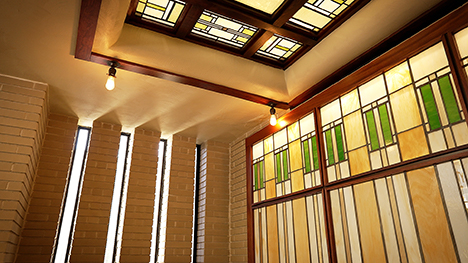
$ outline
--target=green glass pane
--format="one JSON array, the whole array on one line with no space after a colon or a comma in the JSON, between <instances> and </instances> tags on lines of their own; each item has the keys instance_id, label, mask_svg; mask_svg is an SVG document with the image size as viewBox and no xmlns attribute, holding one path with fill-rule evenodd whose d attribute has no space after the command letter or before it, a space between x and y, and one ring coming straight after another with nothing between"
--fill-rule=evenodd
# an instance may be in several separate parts
<instances>
[{"instance_id":1,"label":"green glass pane","mask_svg":"<svg viewBox=\"0 0 468 263\"><path fill-rule=\"evenodd\" d=\"M287 151L286 150L282 152L283 166L283 168L284 180L288 180L289 179L288 170L287 153Z\"/></svg>"},{"instance_id":2,"label":"green glass pane","mask_svg":"<svg viewBox=\"0 0 468 263\"><path fill-rule=\"evenodd\" d=\"M258 164L254 164L254 186L255 190L258 190Z\"/></svg>"},{"instance_id":3,"label":"green glass pane","mask_svg":"<svg viewBox=\"0 0 468 263\"><path fill-rule=\"evenodd\" d=\"M311 139L312 145L313 156L314 164L314 170L315 170L319 169L318 158L318 152L317 147L316 138L314 135Z\"/></svg>"},{"instance_id":4,"label":"green glass pane","mask_svg":"<svg viewBox=\"0 0 468 263\"><path fill-rule=\"evenodd\" d=\"M448 75L443 77L438 80L441 92L444 102L446 111L449 118L450 123L453 123L461 120L461 116L460 115L457 103L450 81L449 77Z\"/></svg>"},{"instance_id":5,"label":"green glass pane","mask_svg":"<svg viewBox=\"0 0 468 263\"><path fill-rule=\"evenodd\" d=\"M380 118L380 119L382 126L385 143L387 145L393 143L392 135L391 130L389 118L387 109L386 105L382 105L378 107Z\"/></svg>"},{"instance_id":6,"label":"green glass pane","mask_svg":"<svg viewBox=\"0 0 468 263\"><path fill-rule=\"evenodd\" d=\"M379 148L379 144L378 140L376 127L375 122L374 115L372 111L368 111L367 113L366 111L366 116L369 133L370 138L371 142L371 146L372 150L375 150Z\"/></svg>"},{"instance_id":7,"label":"green glass pane","mask_svg":"<svg viewBox=\"0 0 468 263\"><path fill-rule=\"evenodd\" d=\"M331 134L331 130L327 130L325 133L326 139L327 149L327 153L328 157L329 165L331 165L335 163L334 159L333 150L332 139Z\"/></svg>"},{"instance_id":8,"label":"green glass pane","mask_svg":"<svg viewBox=\"0 0 468 263\"><path fill-rule=\"evenodd\" d=\"M310 153L309 152L309 140L307 140L303 142L303 147L305 163L305 172L307 173L311 171Z\"/></svg>"},{"instance_id":9,"label":"green glass pane","mask_svg":"<svg viewBox=\"0 0 468 263\"><path fill-rule=\"evenodd\" d=\"M343 142L341 125L335 127L335 134L337 146L339 161L343 161L344 159L344 149Z\"/></svg>"},{"instance_id":10,"label":"green glass pane","mask_svg":"<svg viewBox=\"0 0 468 263\"><path fill-rule=\"evenodd\" d=\"M439 117L438 112L435 101L431 86L429 84L422 87L421 88L421 92L426 112L428 117L431 130L437 129L441 127L441 123Z\"/></svg>"},{"instance_id":11,"label":"green glass pane","mask_svg":"<svg viewBox=\"0 0 468 263\"><path fill-rule=\"evenodd\" d=\"M282 180L282 176L281 161L281 157L279 152L277 155L276 153L276 168L277 178L277 182L281 182Z\"/></svg>"},{"instance_id":12,"label":"green glass pane","mask_svg":"<svg viewBox=\"0 0 468 263\"><path fill-rule=\"evenodd\" d=\"M264 186L263 170L263 162L262 160L259 164L259 168L260 182L260 188L263 188Z\"/></svg>"}]
</instances>

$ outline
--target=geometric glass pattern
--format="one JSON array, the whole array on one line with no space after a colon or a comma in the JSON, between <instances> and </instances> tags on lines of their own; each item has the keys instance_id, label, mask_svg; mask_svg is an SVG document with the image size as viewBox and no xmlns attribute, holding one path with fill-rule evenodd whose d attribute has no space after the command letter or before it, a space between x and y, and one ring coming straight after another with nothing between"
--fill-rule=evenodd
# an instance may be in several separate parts
<instances>
[{"instance_id":1,"label":"geometric glass pattern","mask_svg":"<svg viewBox=\"0 0 468 263\"><path fill-rule=\"evenodd\" d=\"M291 39L274 34L256 53L257 54L265 56L279 60L285 60L288 58L302 46L302 43Z\"/></svg>"},{"instance_id":2,"label":"geometric glass pattern","mask_svg":"<svg viewBox=\"0 0 468 263\"><path fill-rule=\"evenodd\" d=\"M234 0L236 1L253 8L264 12L270 14L277 10L280 5L285 1L283 0L254 0L256 1L248 0Z\"/></svg>"},{"instance_id":3,"label":"geometric glass pattern","mask_svg":"<svg viewBox=\"0 0 468 263\"><path fill-rule=\"evenodd\" d=\"M335 18L348 7L354 0L310 0L305 3L303 7L297 11L289 21L295 24L306 28L315 32L317 32L326 26L330 22Z\"/></svg>"},{"instance_id":4,"label":"geometric glass pattern","mask_svg":"<svg viewBox=\"0 0 468 263\"><path fill-rule=\"evenodd\" d=\"M462 30L455 34L455 38L457 46L458 46L458 50L460 54L462 64L465 69L465 73L466 72L468 76L468 28L466 28Z\"/></svg>"},{"instance_id":5,"label":"geometric glass pattern","mask_svg":"<svg viewBox=\"0 0 468 263\"><path fill-rule=\"evenodd\" d=\"M192 30L192 33L200 35L221 43L229 44L241 48L246 44L255 33L258 29L254 27L249 25L217 14L206 10L205 9Z\"/></svg>"},{"instance_id":6,"label":"geometric glass pattern","mask_svg":"<svg viewBox=\"0 0 468 263\"><path fill-rule=\"evenodd\" d=\"M161 23L173 27L177 21L185 5L185 3L179 0L139 0L136 10L135 14L151 21Z\"/></svg>"},{"instance_id":7,"label":"geometric glass pattern","mask_svg":"<svg viewBox=\"0 0 468 263\"><path fill-rule=\"evenodd\" d=\"M359 174L433 153L468 144L468 129L457 92L454 87L451 73L442 43L438 43L351 91L321 108L321 114L327 172L330 182Z\"/></svg>"},{"instance_id":8,"label":"geometric glass pattern","mask_svg":"<svg viewBox=\"0 0 468 263\"><path fill-rule=\"evenodd\" d=\"M468 200L467 172L468 168L468 157L438 164L340 188L330 191L330 196L337 260L339 262L351 262L467 262L466 247L468 243L468 220L466 216Z\"/></svg>"},{"instance_id":9,"label":"geometric glass pattern","mask_svg":"<svg viewBox=\"0 0 468 263\"><path fill-rule=\"evenodd\" d=\"M255 262L307 262L328 263L328 254L323 204L322 194L318 193L290 201L286 201L272 205L255 209L253 215L255 242Z\"/></svg>"},{"instance_id":10,"label":"geometric glass pattern","mask_svg":"<svg viewBox=\"0 0 468 263\"><path fill-rule=\"evenodd\" d=\"M298 121L273 134L273 135L263 140L256 143L253 147L253 165L252 167L253 181L254 203L289 194L320 185L321 181L319 169L319 157L315 127L314 114L309 114Z\"/></svg>"}]
</instances>

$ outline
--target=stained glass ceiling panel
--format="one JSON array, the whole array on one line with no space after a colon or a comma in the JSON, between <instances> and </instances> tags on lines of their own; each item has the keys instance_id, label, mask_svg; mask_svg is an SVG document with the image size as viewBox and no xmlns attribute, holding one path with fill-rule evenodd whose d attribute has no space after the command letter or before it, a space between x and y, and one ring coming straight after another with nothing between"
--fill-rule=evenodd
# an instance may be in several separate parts
<instances>
[{"instance_id":1,"label":"stained glass ceiling panel","mask_svg":"<svg viewBox=\"0 0 468 263\"><path fill-rule=\"evenodd\" d=\"M310 0L306 2L302 8L297 11L289 21L290 22L315 32L318 32L334 19L347 8L355 0Z\"/></svg>"},{"instance_id":2,"label":"stained glass ceiling panel","mask_svg":"<svg viewBox=\"0 0 468 263\"><path fill-rule=\"evenodd\" d=\"M139 0L137 6L136 11L136 15L148 20L164 24L173 27L177 21L185 5L185 3L181 1L177 0Z\"/></svg>"},{"instance_id":3,"label":"stained glass ceiling panel","mask_svg":"<svg viewBox=\"0 0 468 263\"><path fill-rule=\"evenodd\" d=\"M300 42L287 38L280 36L275 34L255 53L259 55L264 56L278 60L283 61L287 59L299 49L303 45Z\"/></svg>"},{"instance_id":4,"label":"stained glass ceiling panel","mask_svg":"<svg viewBox=\"0 0 468 263\"><path fill-rule=\"evenodd\" d=\"M236 1L253 8L264 12L269 14L273 14L284 1L285 0L234 0Z\"/></svg>"},{"instance_id":5,"label":"stained glass ceiling panel","mask_svg":"<svg viewBox=\"0 0 468 263\"><path fill-rule=\"evenodd\" d=\"M192 33L211 39L215 41L235 46L235 47L242 48L250 39L255 33L258 29L254 27L244 23L220 15L206 10L205 9L192 30Z\"/></svg>"}]
</instances>

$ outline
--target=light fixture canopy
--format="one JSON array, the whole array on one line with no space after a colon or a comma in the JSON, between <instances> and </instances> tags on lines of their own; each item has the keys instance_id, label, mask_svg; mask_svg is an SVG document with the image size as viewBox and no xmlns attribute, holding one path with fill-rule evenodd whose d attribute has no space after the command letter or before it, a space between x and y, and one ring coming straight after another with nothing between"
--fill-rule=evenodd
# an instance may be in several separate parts
<instances>
[{"instance_id":1,"label":"light fixture canopy","mask_svg":"<svg viewBox=\"0 0 468 263\"><path fill-rule=\"evenodd\" d=\"M120 64L116 61L109 61L108 64L110 66L109 70L107 74L108 76L107 81L105 86L107 90L113 90L115 87L116 71L116 67L120 66Z\"/></svg>"},{"instance_id":2,"label":"light fixture canopy","mask_svg":"<svg viewBox=\"0 0 468 263\"><path fill-rule=\"evenodd\" d=\"M275 126L277 124L276 111L274 107L276 106L274 105L276 104L272 103L267 104L271 107L270 110L270 125Z\"/></svg>"}]
</instances>

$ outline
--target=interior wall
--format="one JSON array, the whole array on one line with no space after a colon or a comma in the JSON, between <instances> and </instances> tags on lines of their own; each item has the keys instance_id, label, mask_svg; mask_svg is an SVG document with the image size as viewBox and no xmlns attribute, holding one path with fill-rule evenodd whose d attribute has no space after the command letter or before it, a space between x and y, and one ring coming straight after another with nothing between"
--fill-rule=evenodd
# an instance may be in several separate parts
<instances>
[{"instance_id":1,"label":"interior wall","mask_svg":"<svg viewBox=\"0 0 468 263\"><path fill-rule=\"evenodd\" d=\"M48 85L41 83L0 75L0 262L13 262L27 210L30 202L31 193L35 178L45 132L46 119L48 111L47 96Z\"/></svg>"},{"instance_id":2,"label":"interior wall","mask_svg":"<svg viewBox=\"0 0 468 263\"><path fill-rule=\"evenodd\" d=\"M229 145L225 143L211 141L201 144L201 160L199 188L199 203L198 226L197 233L198 237L197 250L197 258L196 262L210 262L214 263L221 262L227 262L229 253L229 187Z\"/></svg>"},{"instance_id":3,"label":"interior wall","mask_svg":"<svg viewBox=\"0 0 468 263\"><path fill-rule=\"evenodd\" d=\"M75 117L50 114L47 121L46 134L39 161L39 165L26 220L20 243L16 262L49 262L52 253L62 199L68 175L68 170L76 132L77 128L78 119Z\"/></svg>"},{"instance_id":4,"label":"interior wall","mask_svg":"<svg viewBox=\"0 0 468 263\"><path fill-rule=\"evenodd\" d=\"M229 243L230 254L229 258L229 262L235 263L248 262L247 248L248 246L247 239L247 207L246 184L247 180L246 175L246 159L245 138L241 138L230 144L230 166L229 187L230 197L229 208L230 214Z\"/></svg>"}]
</instances>

